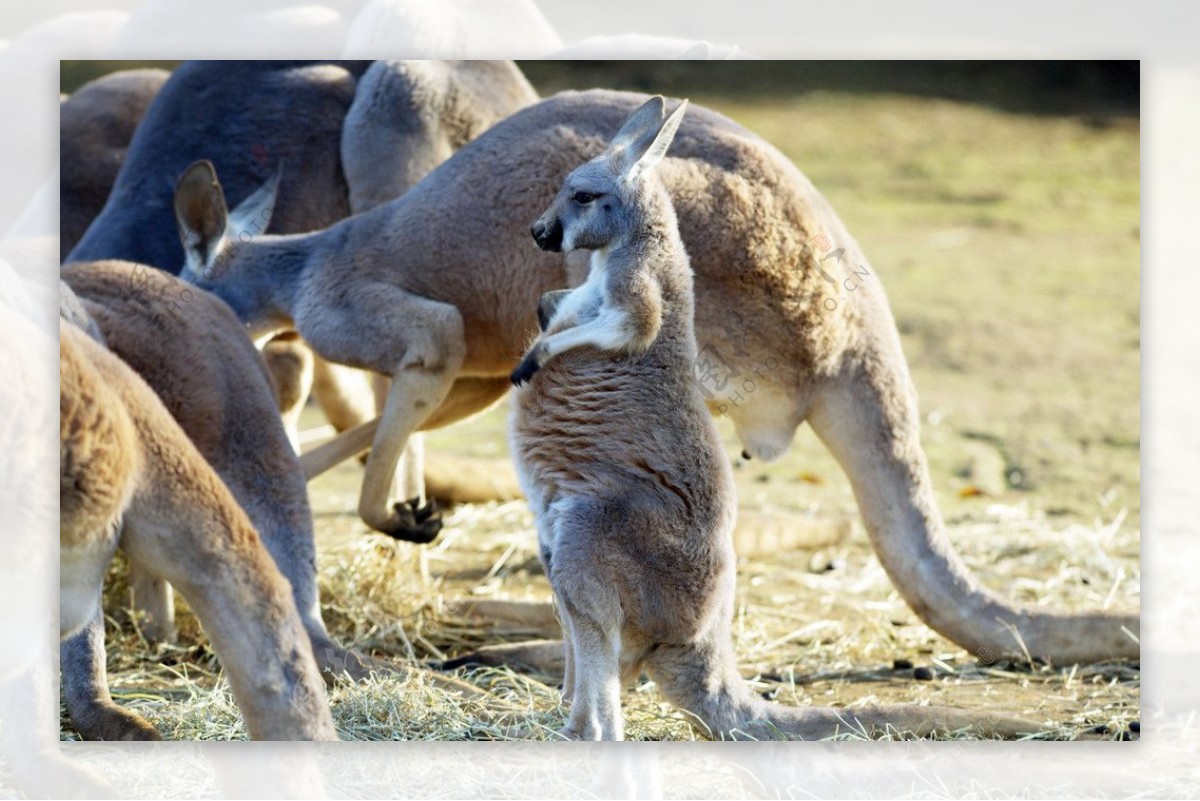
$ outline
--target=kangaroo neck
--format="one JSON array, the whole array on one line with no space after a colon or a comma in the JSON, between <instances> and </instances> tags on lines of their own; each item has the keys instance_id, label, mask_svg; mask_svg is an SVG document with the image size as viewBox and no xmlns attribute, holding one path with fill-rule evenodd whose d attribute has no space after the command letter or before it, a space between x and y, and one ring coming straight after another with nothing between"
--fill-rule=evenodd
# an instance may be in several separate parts
<instances>
[{"instance_id":1,"label":"kangaroo neck","mask_svg":"<svg viewBox=\"0 0 1200 801\"><path fill-rule=\"evenodd\" d=\"M306 267L318 242L319 234L293 235L266 236L230 243L227 252L231 268L229 278L218 284L218 293L248 326L255 337L289 327L294 319L294 310Z\"/></svg>"}]
</instances>

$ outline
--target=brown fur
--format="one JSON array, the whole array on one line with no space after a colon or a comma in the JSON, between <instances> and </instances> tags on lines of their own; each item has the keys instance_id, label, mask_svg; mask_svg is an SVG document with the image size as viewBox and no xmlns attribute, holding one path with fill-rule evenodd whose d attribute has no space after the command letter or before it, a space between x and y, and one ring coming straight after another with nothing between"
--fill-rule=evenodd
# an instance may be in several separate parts
<instances>
[{"instance_id":1,"label":"brown fur","mask_svg":"<svg viewBox=\"0 0 1200 801\"><path fill-rule=\"evenodd\" d=\"M700 356L728 366L724 390L705 383L709 407L732 418L745 449L758 458L773 458L787 449L799 424L808 419L848 474L877 553L899 591L930 626L989 662L1005 657L1043 656L1063 663L1137 657L1137 614L1086 613L1069 615L1019 608L979 585L949 543L934 497L920 442L916 399L891 314L877 274L823 197L786 157L755 135L713 111L692 109L659 173L673 199L681 235L696 274L695 325ZM284 315L327 358L413 378L413 386L393 387L360 498L362 518L381 531L397 525L386 505L386 481L409 434L429 425L433 408L453 401L456 378L493 379L507 374L523 353L542 293L583 282L587 260L539 253L529 243L527 227L550 202L567 171L595 155L644 97L600 90L562 93L516 114L480 136L400 198L312 236L263 238L238 248L217 279L201 282L220 293L241 294L243 282L267 282L279 290L245 318ZM323 450L324 463L305 462L310 475L362 449L356 442ZM812 244L818 235L830 241L830 254ZM863 271L852 293L844 282Z\"/></svg>"},{"instance_id":2,"label":"brown fur","mask_svg":"<svg viewBox=\"0 0 1200 801\"><path fill-rule=\"evenodd\" d=\"M342 142L343 167L349 184L351 213L362 213L402 195L452 154L500 120L537 100L535 91L512 61L418 61L377 61L363 75L356 90L355 99L344 123Z\"/></svg>"},{"instance_id":3,"label":"brown fur","mask_svg":"<svg viewBox=\"0 0 1200 801\"><path fill-rule=\"evenodd\" d=\"M299 452L299 419L313 386L315 378L315 360L311 350L293 333L286 333L275 337L263 346L262 354L277 400L285 430L294 449Z\"/></svg>"},{"instance_id":4,"label":"brown fur","mask_svg":"<svg viewBox=\"0 0 1200 801\"><path fill-rule=\"evenodd\" d=\"M319 111L316 125L268 135L270 153L300 153L306 158L285 160L286 170L271 230L287 233L319 229L351 212L362 212L401 194L454 151L494 123L538 97L514 63L507 61L378 61L361 73L326 64L296 71L287 87L302 87L299 101ZM111 74L86 86L63 104L62 251L64 258L105 203L137 123L169 73L158 69ZM277 387L307 392L308 386L337 431L346 431L378 413L365 376L302 352L304 344L269 345L280 357L268 354L268 368ZM455 498L498 498L490 484L471 485L462 477L451 486L439 481L440 496ZM297 423L303 400L281 405L291 441L298 442ZM424 494L420 475L411 475L401 486L405 498ZM324 191L312 191L311 163L319 163ZM340 108L346 117L332 120L328 115ZM497 397L492 390L483 407ZM471 402L471 410L478 410L481 402Z\"/></svg>"},{"instance_id":5,"label":"brown fur","mask_svg":"<svg viewBox=\"0 0 1200 801\"><path fill-rule=\"evenodd\" d=\"M245 514L150 389L126 365L69 323L61 323L60 483L62 574L62 637L77 634L95 616L104 570L117 546L182 591L211 638L226 671L250 733L256 739L336 739L321 680L286 580L274 565Z\"/></svg>"},{"instance_id":6,"label":"brown fur","mask_svg":"<svg viewBox=\"0 0 1200 801\"><path fill-rule=\"evenodd\" d=\"M63 270L64 298L72 298L105 343L146 381L250 517L280 571L287 577L319 666L330 676L346 671L357 678L366 675L369 664L331 639L322 620L317 589L313 527L304 478L275 410L276 402L263 361L230 310L217 299L153 268L124 262L74 263ZM106 738L103 631L64 644L63 663L69 709L78 729L87 737ZM169 587L138 569L137 560L132 560L136 604L150 611L148 634L167 639L173 630Z\"/></svg>"},{"instance_id":7,"label":"brown fur","mask_svg":"<svg viewBox=\"0 0 1200 801\"><path fill-rule=\"evenodd\" d=\"M509 61L380 61L375 62L360 78L354 100L344 122L342 138L342 162L347 181L351 213L359 214L400 196L443 161L500 119L537 100L537 95L516 65ZM505 499L505 488L490 481L476 482L466 473L450 484L435 475L423 475L422 445L418 436L403 450L402 465L395 478L394 494L401 499L432 497L444 501ZM349 375L353 371L317 358L316 394L336 430L345 432L382 411L387 391L386 381L377 388L375 404L350 388L361 381ZM463 387L458 405L468 407L461 415L473 413L494 403L495 392L487 393L480 402L471 400L471 387Z\"/></svg>"}]
</instances>

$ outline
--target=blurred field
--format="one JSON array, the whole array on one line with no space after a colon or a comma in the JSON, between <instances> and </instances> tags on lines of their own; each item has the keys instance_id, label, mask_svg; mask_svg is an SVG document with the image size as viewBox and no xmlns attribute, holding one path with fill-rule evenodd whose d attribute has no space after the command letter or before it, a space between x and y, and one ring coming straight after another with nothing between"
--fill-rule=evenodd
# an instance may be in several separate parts
<instances>
[{"instance_id":1,"label":"blurred field","mask_svg":"<svg viewBox=\"0 0 1200 801\"><path fill-rule=\"evenodd\" d=\"M930 96L853 90L786 92L746 90L676 75L664 78L668 91L714 107L767 138L793 159L834 204L887 288L921 397L923 439L943 512L957 548L988 585L1027 604L1063 609L1139 606L1139 122L1119 104L1064 114ZM776 464L735 463L743 508L792 511L845 536L822 550L754 554L741 559L735 634L743 672L763 692L789 704L846 704L904 700L1013 711L1058 724L1066 737L1103 725L1114 738L1139 715L1139 666L1105 665L1076 669L1012 663L985 668L918 622L894 591L866 543L846 480L806 427L787 456ZM460 617L447 606L460 599L549 600L549 589L537 563L532 522L523 502L459 508L433 547L409 546L367 532L354 511L361 466L351 462L312 483L326 621L341 640L405 665L443 660L486 643L521 640L537 633ZM460 674L513 707L503 718L480 722L489 699L464 701L433 687L418 673L333 690L334 716L346 738L458 739L504 735L509 723L528 726L532 737L546 737L563 722L553 678L486 669ZM109 655L114 697L150 718L169 739L245 737L229 692L194 621L184 612L180 645L151 648L129 627L110 626ZM478 456L505 456L506 402L482 416L427 438L430 452ZM693 733L646 683L627 697L628 735L638 739L691 739ZM544 91L602 73L538 75L530 74ZM933 681L915 681L911 668L893 669L895 659L934 669ZM606 83L637 85L643 78L610 65ZM110 611L124 601L124 583L113 575ZM733 459L739 450L726 421L719 421ZM310 409L308 426L324 422Z\"/></svg>"}]
</instances>

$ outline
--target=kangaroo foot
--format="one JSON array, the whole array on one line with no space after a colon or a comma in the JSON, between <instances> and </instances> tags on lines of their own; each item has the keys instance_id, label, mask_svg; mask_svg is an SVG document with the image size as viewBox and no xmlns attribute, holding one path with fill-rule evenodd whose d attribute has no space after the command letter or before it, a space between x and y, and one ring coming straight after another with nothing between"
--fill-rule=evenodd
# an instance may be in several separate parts
<instances>
[{"instance_id":1,"label":"kangaroo foot","mask_svg":"<svg viewBox=\"0 0 1200 801\"><path fill-rule=\"evenodd\" d=\"M443 522L435 501L431 500L422 507L416 498L394 504L395 523L382 532L396 539L421 544L431 543L437 536L443 526Z\"/></svg>"},{"instance_id":2,"label":"kangaroo foot","mask_svg":"<svg viewBox=\"0 0 1200 801\"><path fill-rule=\"evenodd\" d=\"M77 708L72 710L72 724L85 740L104 741L159 741L163 738L150 723L139 715L112 702L95 701L82 710Z\"/></svg>"}]
</instances>

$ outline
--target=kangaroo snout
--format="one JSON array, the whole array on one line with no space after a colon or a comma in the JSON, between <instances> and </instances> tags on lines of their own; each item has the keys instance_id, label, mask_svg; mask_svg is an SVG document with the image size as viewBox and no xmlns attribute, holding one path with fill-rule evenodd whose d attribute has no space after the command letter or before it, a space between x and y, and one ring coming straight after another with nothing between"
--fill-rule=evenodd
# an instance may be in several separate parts
<instances>
[{"instance_id":1,"label":"kangaroo snout","mask_svg":"<svg viewBox=\"0 0 1200 801\"><path fill-rule=\"evenodd\" d=\"M540 249L545 251L558 252L562 250L563 229L560 221L556 220L548 224L544 219L540 219L531 226L531 234Z\"/></svg>"}]
</instances>

